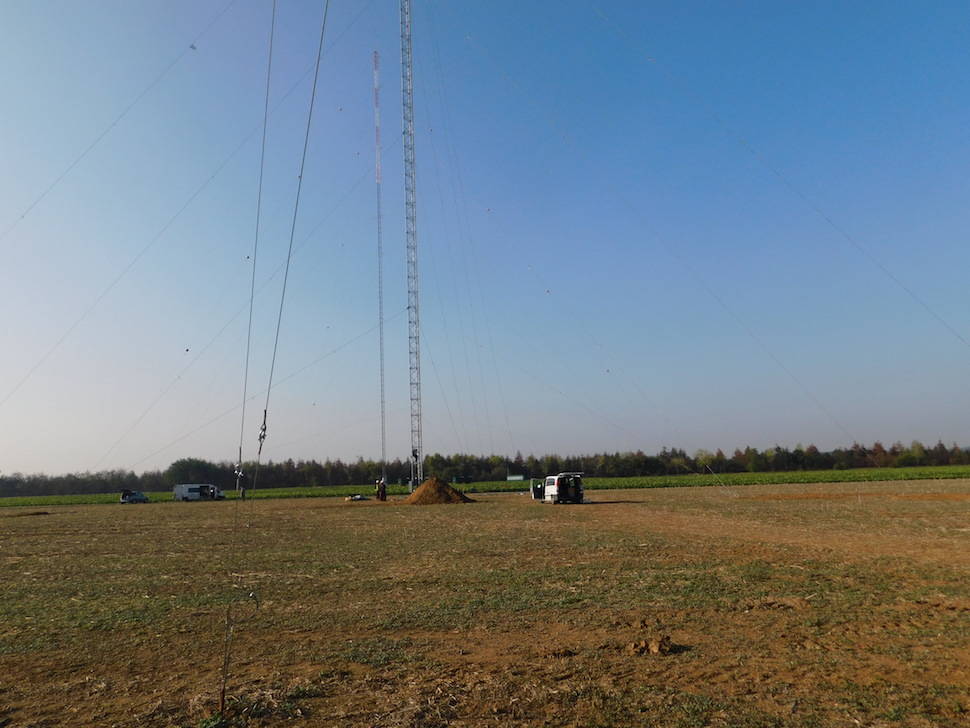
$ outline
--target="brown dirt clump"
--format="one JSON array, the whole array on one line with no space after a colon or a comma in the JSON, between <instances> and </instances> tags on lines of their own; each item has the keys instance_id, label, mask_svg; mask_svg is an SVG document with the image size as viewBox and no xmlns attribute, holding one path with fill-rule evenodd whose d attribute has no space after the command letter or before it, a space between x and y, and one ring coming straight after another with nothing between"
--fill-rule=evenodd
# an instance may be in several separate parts
<instances>
[{"instance_id":1,"label":"brown dirt clump","mask_svg":"<svg viewBox=\"0 0 970 728\"><path fill-rule=\"evenodd\" d=\"M628 654L637 656L646 654L661 655L666 655L671 653L673 645L670 639L669 635L657 635L647 640L634 641L626 646L626 650Z\"/></svg>"},{"instance_id":2,"label":"brown dirt clump","mask_svg":"<svg viewBox=\"0 0 970 728\"><path fill-rule=\"evenodd\" d=\"M432 475L404 500L404 504L415 505L427 505L475 502L453 487L446 482Z\"/></svg>"}]
</instances>

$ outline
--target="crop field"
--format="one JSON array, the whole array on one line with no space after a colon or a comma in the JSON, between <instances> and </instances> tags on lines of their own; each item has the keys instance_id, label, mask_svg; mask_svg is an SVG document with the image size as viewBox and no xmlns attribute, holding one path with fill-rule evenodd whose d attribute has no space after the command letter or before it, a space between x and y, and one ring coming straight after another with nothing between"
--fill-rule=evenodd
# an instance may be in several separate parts
<instances>
[{"instance_id":1,"label":"crop field","mask_svg":"<svg viewBox=\"0 0 970 728\"><path fill-rule=\"evenodd\" d=\"M960 465L890 468L861 468L846 470L824 470L726 473L722 474L687 473L678 475L584 478L586 490L606 490L636 488L659 488L773 484L844 483L907 480L970 479L970 466ZM269 498L343 497L354 494L373 495L373 484L358 485L290 487L283 488L265 487L249 491L248 497L260 499ZM99 504L117 504L119 499L119 493L93 493L95 494L0 497L0 507ZM494 481L463 484L455 487L469 493L506 492L521 492L528 489L530 483L526 481ZM146 493L152 502L173 500L171 491L154 491ZM389 485L387 491L389 495L407 495L407 486ZM234 499L238 495L231 488L225 492L226 499Z\"/></svg>"},{"instance_id":2,"label":"crop field","mask_svg":"<svg viewBox=\"0 0 970 728\"><path fill-rule=\"evenodd\" d=\"M186 504L21 506L0 510L3 576L0 605L0 726L335 726L414 727L472 726L873 727L970 726L970 479L861 483L820 483L590 491L585 506L548 506L516 493L476 495L472 504L425 506L305 498ZM218 715L227 604L234 620L225 714Z\"/></svg>"}]
</instances>

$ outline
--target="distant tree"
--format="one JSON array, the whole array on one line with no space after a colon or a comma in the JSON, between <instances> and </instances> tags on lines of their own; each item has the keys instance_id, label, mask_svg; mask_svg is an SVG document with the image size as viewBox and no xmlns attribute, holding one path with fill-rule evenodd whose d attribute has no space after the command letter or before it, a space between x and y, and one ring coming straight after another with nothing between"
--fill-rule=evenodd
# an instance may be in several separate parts
<instances>
[{"instance_id":1,"label":"distant tree","mask_svg":"<svg viewBox=\"0 0 970 728\"><path fill-rule=\"evenodd\" d=\"M696 462L698 471L703 473L713 469L715 458L714 454L707 450L703 449L698 449L693 456L695 462Z\"/></svg>"},{"instance_id":2,"label":"distant tree","mask_svg":"<svg viewBox=\"0 0 970 728\"><path fill-rule=\"evenodd\" d=\"M742 454L742 458L744 465L744 469L749 472L760 472L768 469L767 459L755 448L747 446Z\"/></svg>"},{"instance_id":3,"label":"distant tree","mask_svg":"<svg viewBox=\"0 0 970 728\"><path fill-rule=\"evenodd\" d=\"M824 458L817 447L811 443L805 450L804 463L804 467L809 470L814 470L825 469L833 467L832 461L826 464Z\"/></svg>"},{"instance_id":4,"label":"distant tree","mask_svg":"<svg viewBox=\"0 0 970 728\"><path fill-rule=\"evenodd\" d=\"M163 473L159 471L147 471L141 475L140 480L139 489L147 492L167 490L166 484Z\"/></svg>"},{"instance_id":5,"label":"distant tree","mask_svg":"<svg viewBox=\"0 0 970 728\"><path fill-rule=\"evenodd\" d=\"M232 472L227 473L224 467L211 462L196 458L183 458L172 463L164 474L164 480L169 487L182 483L211 483L223 488L229 487L232 482Z\"/></svg>"},{"instance_id":6,"label":"distant tree","mask_svg":"<svg viewBox=\"0 0 970 728\"><path fill-rule=\"evenodd\" d=\"M873 465L880 468L889 467L893 464L894 460L893 456L885 449L881 442L876 441L871 448L870 455Z\"/></svg>"},{"instance_id":7,"label":"distant tree","mask_svg":"<svg viewBox=\"0 0 970 728\"><path fill-rule=\"evenodd\" d=\"M914 440L911 444L909 448L904 451L897 457L896 461L897 467L907 467L918 466L926 464L926 451L924 446L918 441Z\"/></svg>"},{"instance_id":8,"label":"distant tree","mask_svg":"<svg viewBox=\"0 0 970 728\"><path fill-rule=\"evenodd\" d=\"M325 464L325 468L327 471L327 481L328 485L345 485L349 484L349 474L345 465L339 459L335 461L328 460Z\"/></svg>"},{"instance_id":9,"label":"distant tree","mask_svg":"<svg viewBox=\"0 0 970 728\"><path fill-rule=\"evenodd\" d=\"M561 472L560 463L560 458L555 455L544 455L541 462L541 470L544 475L555 474Z\"/></svg>"},{"instance_id":10,"label":"distant tree","mask_svg":"<svg viewBox=\"0 0 970 728\"><path fill-rule=\"evenodd\" d=\"M940 440L931 450L927 452L928 464L939 466L943 466L949 464L949 452L945 445Z\"/></svg>"},{"instance_id":11,"label":"distant tree","mask_svg":"<svg viewBox=\"0 0 970 728\"><path fill-rule=\"evenodd\" d=\"M561 466L563 472L585 472L586 468L586 461L589 459L585 456L567 456L562 459Z\"/></svg>"}]
</instances>

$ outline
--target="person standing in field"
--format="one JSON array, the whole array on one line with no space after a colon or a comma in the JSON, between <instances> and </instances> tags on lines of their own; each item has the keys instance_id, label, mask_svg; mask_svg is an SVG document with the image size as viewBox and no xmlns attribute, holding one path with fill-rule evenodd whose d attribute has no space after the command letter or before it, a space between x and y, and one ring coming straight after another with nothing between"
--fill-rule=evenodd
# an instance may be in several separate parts
<instances>
[{"instance_id":1,"label":"person standing in field","mask_svg":"<svg viewBox=\"0 0 970 728\"><path fill-rule=\"evenodd\" d=\"M375 489L376 493L376 499L380 501L386 501L386 483L383 477L376 481Z\"/></svg>"}]
</instances>

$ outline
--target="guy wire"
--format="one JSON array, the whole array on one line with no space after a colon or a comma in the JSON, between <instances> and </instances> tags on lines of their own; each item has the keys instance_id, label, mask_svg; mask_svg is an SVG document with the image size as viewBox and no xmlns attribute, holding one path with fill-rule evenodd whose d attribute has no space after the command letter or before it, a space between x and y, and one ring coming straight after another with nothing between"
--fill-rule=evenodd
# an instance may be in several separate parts
<instances>
[{"instance_id":1,"label":"guy wire","mask_svg":"<svg viewBox=\"0 0 970 728\"><path fill-rule=\"evenodd\" d=\"M267 432L267 415L274 374L289 271L292 254L307 153L319 75L320 64L330 1L326 0L324 8L309 107L295 202L282 288L270 370L262 421L258 438L259 442L252 484L253 498L256 490L262 451ZM226 609L223 662L221 680L219 714L224 715L226 687L231 660L231 646L234 629L233 603L230 599ZM238 504L240 499L236 499L233 522L230 557L234 555L236 538L238 527ZM258 609L259 601L255 591L251 591L249 597L254 598Z\"/></svg>"},{"instance_id":2,"label":"guy wire","mask_svg":"<svg viewBox=\"0 0 970 728\"><path fill-rule=\"evenodd\" d=\"M248 381L251 353L252 326L255 292L256 269L261 216L261 211L269 105L273 47L277 1L273 0L266 78L258 185L254 241L251 265L251 279L244 373L241 412L241 418L236 473L236 488L237 494L241 493L243 475L243 444L245 428Z\"/></svg>"}]
</instances>

